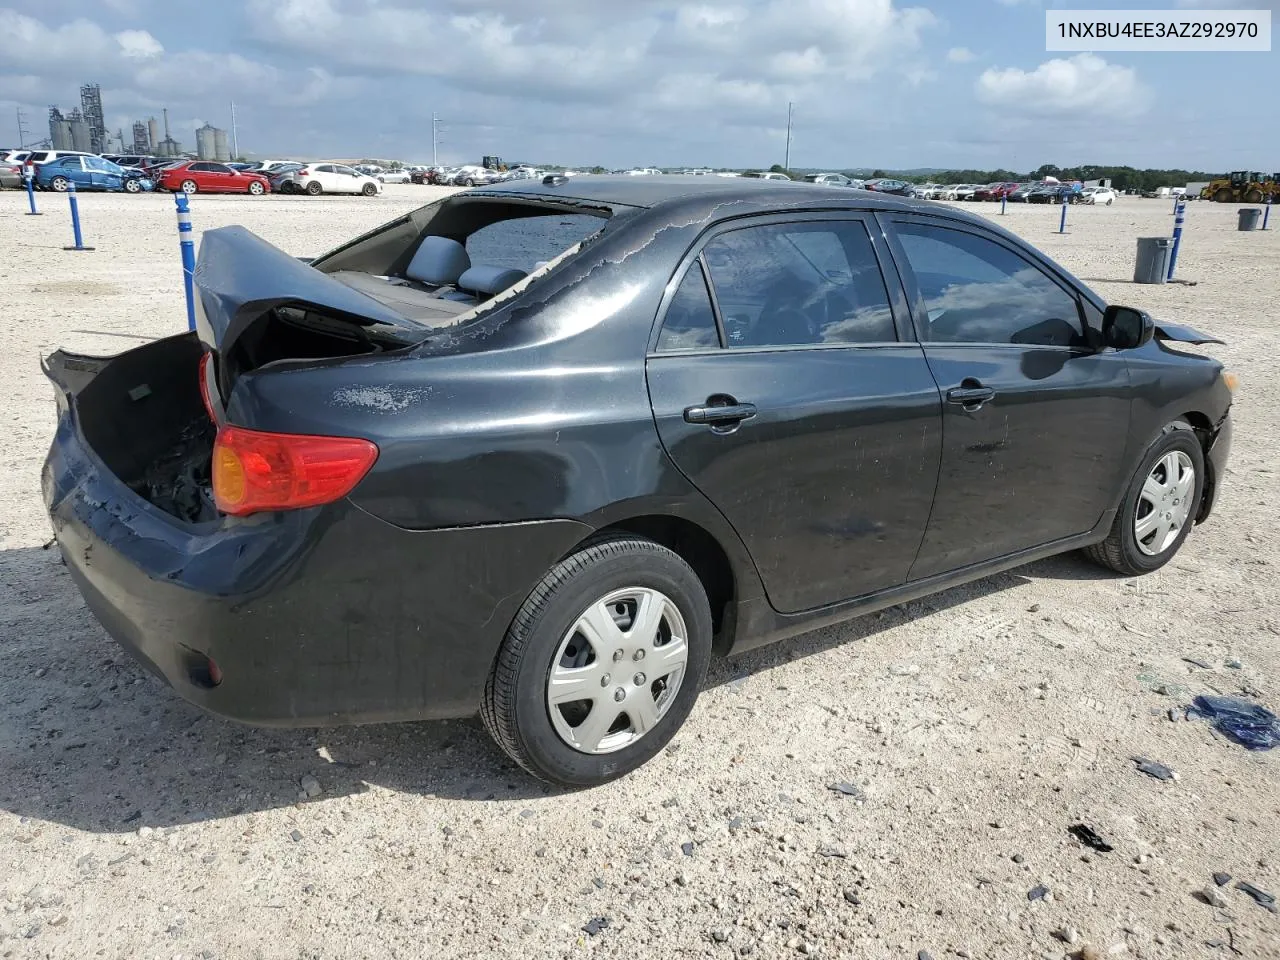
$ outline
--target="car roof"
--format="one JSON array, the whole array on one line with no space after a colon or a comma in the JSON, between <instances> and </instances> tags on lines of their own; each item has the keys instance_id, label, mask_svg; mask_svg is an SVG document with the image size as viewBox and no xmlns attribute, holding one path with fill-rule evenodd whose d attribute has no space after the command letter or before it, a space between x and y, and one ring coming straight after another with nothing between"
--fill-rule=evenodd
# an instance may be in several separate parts
<instances>
[{"instance_id":1,"label":"car roof","mask_svg":"<svg viewBox=\"0 0 1280 960\"><path fill-rule=\"evenodd\" d=\"M884 209L922 210L935 208L923 201L854 190L844 187L825 187L810 183L759 178L667 175L654 175L642 177L589 175L563 179L548 185L541 180L507 182L471 192L472 196L511 195L569 199L608 205L650 208L680 200L706 197L721 202L745 201L763 205L775 200L789 207L807 201L818 207L839 200L844 207L852 200Z\"/></svg>"}]
</instances>

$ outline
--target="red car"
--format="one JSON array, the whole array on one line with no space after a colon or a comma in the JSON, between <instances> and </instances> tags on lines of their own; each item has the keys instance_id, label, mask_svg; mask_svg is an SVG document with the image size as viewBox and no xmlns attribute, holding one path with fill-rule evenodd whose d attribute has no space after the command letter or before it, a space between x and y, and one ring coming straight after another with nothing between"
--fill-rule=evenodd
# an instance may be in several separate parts
<instances>
[{"instance_id":1,"label":"red car","mask_svg":"<svg viewBox=\"0 0 1280 960\"><path fill-rule=\"evenodd\" d=\"M978 190L972 195L971 199L981 201L998 201L1018 188L1021 184L1017 182L1000 182L988 185Z\"/></svg>"},{"instance_id":2,"label":"red car","mask_svg":"<svg viewBox=\"0 0 1280 960\"><path fill-rule=\"evenodd\" d=\"M175 192L181 191L186 193L207 192L244 193L259 195L270 192L270 184L266 177L256 173L237 170L223 163L204 161L187 161L159 169L156 187Z\"/></svg>"}]
</instances>

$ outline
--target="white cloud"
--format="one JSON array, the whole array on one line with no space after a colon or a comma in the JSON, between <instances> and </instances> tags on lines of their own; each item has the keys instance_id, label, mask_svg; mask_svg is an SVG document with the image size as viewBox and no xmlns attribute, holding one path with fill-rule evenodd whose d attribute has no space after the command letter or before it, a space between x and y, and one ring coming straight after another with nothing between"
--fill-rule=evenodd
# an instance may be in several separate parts
<instances>
[{"instance_id":1,"label":"white cloud","mask_svg":"<svg viewBox=\"0 0 1280 960\"><path fill-rule=\"evenodd\" d=\"M954 47L948 50L946 57L949 62L956 63L966 63L971 62L977 58L975 53L965 47Z\"/></svg>"},{"instance_id":2,"label":"white cloud","mask_svg":"<svg viewBox=\"0 0 1280 960\"><path fill-rule=\"evenodd\" d=\"M1143 111L1149 100L1149 92L1139 81L1134 69L1109 63L1095 54L1082 53L1067 59L1052 59L1029 71L1016 68L989 68L982 73L975 85L976 94L982 102L1014 112L1045 115L1052 111L1071 113L1099 110L1111 115L1129 115Z\"/></svg>"},{"instance_id":3,"label":"white cloud","mask_svg":"<svg viewBox=\"0 0 1280 960\"><path fill-rule=\"evenodd\" d=\"M144 30L126 30L115 34L115 39L119 45L123 56L132 59L148 59L156 57L164 52L163 46L148 32Z\"/></svg>"}]
</instances>

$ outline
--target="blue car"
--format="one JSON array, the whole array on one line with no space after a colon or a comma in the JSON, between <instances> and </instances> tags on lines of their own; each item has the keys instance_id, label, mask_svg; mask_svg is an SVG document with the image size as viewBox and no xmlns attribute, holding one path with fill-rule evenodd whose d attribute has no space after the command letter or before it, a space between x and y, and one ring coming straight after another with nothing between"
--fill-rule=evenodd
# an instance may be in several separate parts
<instances>
[{"instance_id":1,"label":"blue car","mask_svg":"<svg viewBox=\"0 0 1280 960\"><path fill-rule=\"evenodd\" d=\"M66 155L36 166L35 180L38 187L64 193L72 182L78 191L88 190L121 191L135 193L153 190L153 183L139 169L125 168L100 157L88 155Z\"/></svg>"}]
</instances>

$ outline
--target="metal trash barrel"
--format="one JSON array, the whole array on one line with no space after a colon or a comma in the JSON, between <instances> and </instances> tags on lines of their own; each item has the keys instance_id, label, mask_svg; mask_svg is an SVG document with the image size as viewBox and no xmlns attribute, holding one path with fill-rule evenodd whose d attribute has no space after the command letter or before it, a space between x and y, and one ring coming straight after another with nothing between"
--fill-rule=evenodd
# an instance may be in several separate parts
<instances>
[{"instance_id":1,"label":"metal trash barrel","mask_svg":"<svg viewBox=\"0 0 1280 960\"><path fill-rule=\"evenodd\" d=\"M1257 208L1243 208L1238 210L1238 231L1251 231L1257 229L1258 222L1262 213L1261 209Z\"/></svg>"},{"instance_id":2,"label":"metal trash barrel","mask_svg":"<svg viewBox=\"0 0 1280 960\"><path fill-rule=\"evenodd\" d=\"M1146 237L1137 239L1137 255L1133 279L1134 283L1155 284L1167 283L1169 264L1173 246L1173 239L1168 237Z\"/></svg>"}]
</instances>

